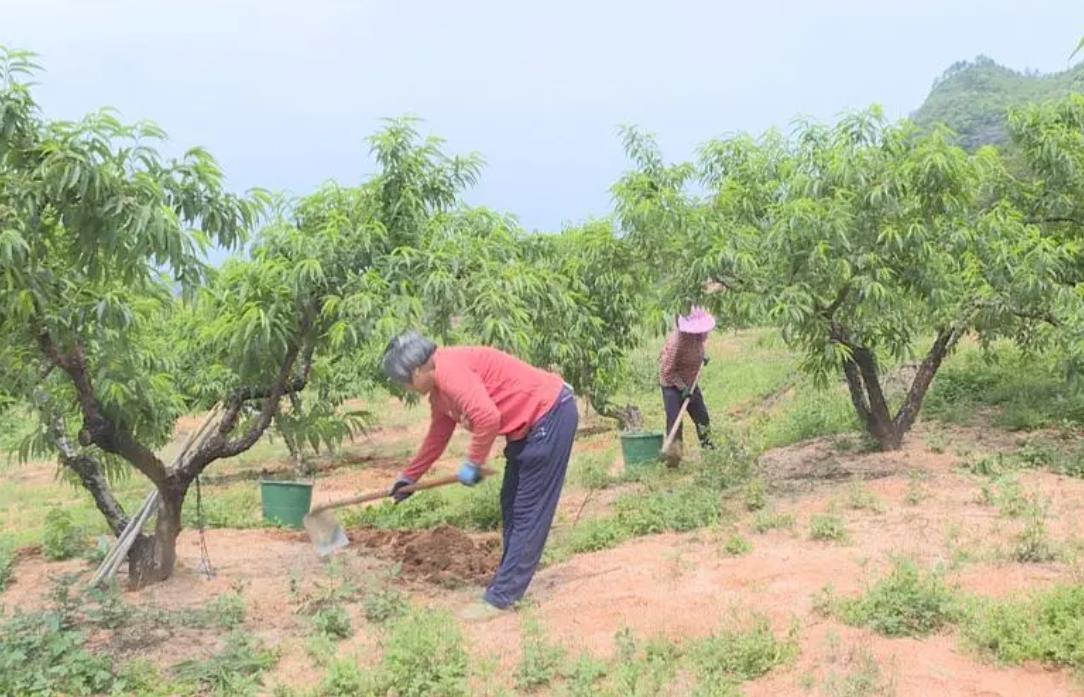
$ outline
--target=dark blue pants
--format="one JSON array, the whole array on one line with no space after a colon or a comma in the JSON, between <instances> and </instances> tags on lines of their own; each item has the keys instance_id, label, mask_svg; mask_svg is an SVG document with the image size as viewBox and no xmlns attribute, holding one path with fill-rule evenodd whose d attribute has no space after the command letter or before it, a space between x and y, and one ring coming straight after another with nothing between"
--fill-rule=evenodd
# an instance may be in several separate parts
<instances>
[{"instance_id":1,"label":"dark blue pants","mask_svg":"<svg viewBox=\"0 0 1084 697\"><path fill-rule=\"evenodd\" d=\"M530 431L524 439L508 443L505 449L506 465L501 492L503 548L501 562L494 578L484 596L488 603L499 608L507 608L523 597L540 561L560 496L578 423L578 412L572 392L565 388L554 406Z\"/></svg>"}]
</instances>

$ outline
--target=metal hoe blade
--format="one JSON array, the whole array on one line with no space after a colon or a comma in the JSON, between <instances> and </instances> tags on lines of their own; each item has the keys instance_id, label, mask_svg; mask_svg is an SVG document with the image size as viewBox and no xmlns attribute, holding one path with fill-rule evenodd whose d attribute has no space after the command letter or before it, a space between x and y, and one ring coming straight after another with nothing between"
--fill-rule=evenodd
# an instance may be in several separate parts
<instances>
[{"instance_id":1,"label":"metal hoe blade","mask_svg":"<svg viewBox=\"0 0 1084 697\"><path fill-rule=\"evenodd\" d=\"M304 515L303 524L319 556L324 557L347 545L348 539L344 531L334 516L329 510Z\"/></svg>"}]
</instances>

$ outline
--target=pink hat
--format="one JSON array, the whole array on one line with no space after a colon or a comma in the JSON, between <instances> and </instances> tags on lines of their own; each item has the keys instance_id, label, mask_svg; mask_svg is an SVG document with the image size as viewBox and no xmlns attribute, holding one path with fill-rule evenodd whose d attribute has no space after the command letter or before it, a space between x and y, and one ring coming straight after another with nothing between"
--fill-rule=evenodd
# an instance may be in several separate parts
<instances>
[{"instance_id":1,"label":"pink hat","mask_svg":"<svg viewBox=\"0 0 1084 697\"><path fill-rule=\"evenodd\" d=\"M700 306L694 306L689 314L678 318L677 326L680 332L690 334L705 334L710 332L716 325L716 321L714 317Z\"/></svg>"}]
</instances>

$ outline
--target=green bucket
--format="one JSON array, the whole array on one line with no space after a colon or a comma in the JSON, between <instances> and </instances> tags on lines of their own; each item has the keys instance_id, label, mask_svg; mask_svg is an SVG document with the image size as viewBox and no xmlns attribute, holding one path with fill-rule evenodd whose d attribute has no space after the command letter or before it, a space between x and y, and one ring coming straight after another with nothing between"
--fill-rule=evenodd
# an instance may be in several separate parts
<instances>
[{"instance_id":1,"label":"green bucket","mask_svg":"<svg viewBox=\"0 0 1084 697\"><path fill-rule=\"evenodd\" d=\"M640 431L638 432L627 432L620 434L620 438L623 458L626 468L634 467L657 462L664 439L663 433L648 431Z\"/></svg>"},{"instance_id":2,"label":"green bucket","mask_svg":"<svg viewBox=\"0 0 1084 697\"><path fill-rule=\"evenodd\" d=\"M298 529L302 527L303 518L310 510L313 486L311 482L263 480L260 485L263 519L269 522Z\"/></svg>"}]
</instances>

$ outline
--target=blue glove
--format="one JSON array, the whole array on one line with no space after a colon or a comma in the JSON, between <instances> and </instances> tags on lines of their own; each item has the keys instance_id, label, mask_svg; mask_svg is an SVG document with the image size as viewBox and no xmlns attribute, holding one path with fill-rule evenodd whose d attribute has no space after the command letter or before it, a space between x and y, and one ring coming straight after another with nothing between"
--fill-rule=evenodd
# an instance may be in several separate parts
<instances>
[{"instance_id":1,"label":"blue glove","mask_svg":"<svg viewBox=\"0 0 1084 697\"><path fill-rule=\"evenodd\" d=\"M414 492L403 492L399 493L399 489L412 485L416 482L414 480L404 475L400 475L393 484L390 493L396 504L400 503L410 497Z\"/></svg>"},{"instance_id":2,"label":"blue glove","mask_svg":"<svg viewBox=\"0 0 1084 697\"><path fill-rule=\"evenodd\" d=\"M693 393L693 389L687 386L680 389L680 397L683 401L690 398Z\"/></svg>"},{"instance_id":3,"label":"blue glove","mask_svg":"<svg viewBox=\"0 0 1084 697\"><path fill-rule=\"evenodd\" d=\"M482 480L482 474L479 466L469 461L465 461L458 470L457 477L459 482L467 486L473 486Z\"/></svg>"}]
</instances>

